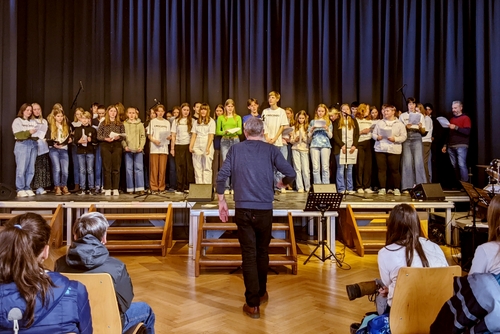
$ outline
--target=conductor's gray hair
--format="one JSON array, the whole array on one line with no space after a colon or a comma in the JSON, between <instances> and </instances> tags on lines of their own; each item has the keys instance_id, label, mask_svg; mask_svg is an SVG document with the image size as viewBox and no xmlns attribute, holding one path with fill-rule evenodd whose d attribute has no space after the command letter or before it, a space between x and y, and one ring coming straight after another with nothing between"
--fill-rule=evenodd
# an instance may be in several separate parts
<instances>
[{"instance_id":1,"label":"conductor's gray hair","mask_svg":"<svg viewBox=\"0 0 500 334\"><path fill-rule=\"evenodd\" d=\"M246 133L247 136L254 137L258 137L263 135L264 129L264 125L262 120L256 117L251 117L245 122L244 127L244 129Z\"/></svg>"},{"instance_id":2,"label":"conductor's gray hair","mask_svg":"<svg viewBox=\"0 0 500 334\"><path fill-rule=\"evenodd\" d=\"M73 232L74 236L78 239L83 238L84 236L89 234L95 236L98 240L102 240L106 234L109 223L103 214L99 212L90 212L83 215L75 221L73 228Z\"/></svg>"}]
</instances>

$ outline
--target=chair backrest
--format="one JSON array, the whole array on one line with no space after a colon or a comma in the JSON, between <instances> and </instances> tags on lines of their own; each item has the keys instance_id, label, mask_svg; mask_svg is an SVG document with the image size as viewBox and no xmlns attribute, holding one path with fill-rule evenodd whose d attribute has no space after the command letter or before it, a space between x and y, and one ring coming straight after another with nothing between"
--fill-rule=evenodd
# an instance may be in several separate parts
<instances>
[{"instance_id":1,"label":"chair backrest","mask_svg":"<svg viewBox=\"0 0 500 334\"><path fill-rule=\"evenodd\" d=\"M453 296L453 277L457 276L461 276L462 272L460 266L449 266L451 267L421 268L404 267L399 270L390 313L390 326L392 334L411 333L429 333L431 324L432 324L444 303Z\"/></svg>"},{"instance_id":2,"label":"chair backrest","mask_svg":"<svg viewBox=\"0 0 500 334\"><path fill-rule=\"evenodd\" d=\"M114 285L110 275L106 273L60 273L72 280L78 281L85 285L88 292L91 310L94 334L102 333L122 334L122 327L120 315L115 293Z\"/></svg>"}]
</instances>

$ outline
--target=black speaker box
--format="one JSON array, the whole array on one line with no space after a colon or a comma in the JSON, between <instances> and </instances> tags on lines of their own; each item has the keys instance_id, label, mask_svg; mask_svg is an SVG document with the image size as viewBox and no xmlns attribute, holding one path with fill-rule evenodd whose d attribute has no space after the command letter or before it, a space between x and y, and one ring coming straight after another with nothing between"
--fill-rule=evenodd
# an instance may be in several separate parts
<instances>
[{"instance_id":1,"label":"black speaker box","mask_svg":"<svg viewBox=\"0 0 500 334\"><path fill-rule=\"evenodd\" d=\"M445 195L440 184L438 183L422 183L415 186L411 191L411 197L414 199L420 200L443 201L445 200Z\"/></svg>"},{"instance_id":2,"label":"black speaker box","mask_svg":"<svg viewBox=\"0 0 500 334\"><path fill-rule=\"evenodd\" d=\"M214 195L213 186L210 184L190 184L188 197L187 198L188 200L196 202L210 202L214 200Z\"/></svg>"},{"instance_id":3,"label":"black speaker box","mask_svg":"<svg viewBox=\"0 0 500 334\"><path fill-rule=\"evenodd\" d=\"M474 246L473 243L473 227L465 227L464 229L460 229L459 231L461 250L461 264L462 270L469 272L475 252L476 248L480 245L488 241L488 227L477 227L474 237Z\"/></svg>"},{"instance_id":4,"label":"black speaker box","mask_svg":"<svg viewBox=\"0 0 500 334\"><path fill-rule=\"evenodd\" d=\"M16 190L6 184L0 183L0 201L6 201L14 199L16 196Z\"/></svg>"}]
</instances>

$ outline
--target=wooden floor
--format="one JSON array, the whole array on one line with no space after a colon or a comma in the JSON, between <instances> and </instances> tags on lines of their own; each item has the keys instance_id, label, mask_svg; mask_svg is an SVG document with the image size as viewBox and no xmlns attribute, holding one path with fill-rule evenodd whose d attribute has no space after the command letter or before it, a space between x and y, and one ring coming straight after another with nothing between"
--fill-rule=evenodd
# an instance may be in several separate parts
<instances>
[{"instance_id":1,"label":"wooden floor","mask_svg":"<svg viewBox=\"0 0 500 334\"><path fill-rule=\"evenodd\" d=\"M379 278L376 255L372 254L361 258L337 242L336 254L345 254L343 269L337 267L336 263L329 260L323 263L313 256L306 265L302 265L313 246L303 243L299 243L299 264L298 275L292 275L290 270L283 267L277 268L278 274L269 271L268 281L269 303L261 307L261 319L252 319L244 315L241 309L244 303L244 287L241 270L232 274L227 270L203 270L198 278L194 277L193 261L187 243L177 241L165 258L153 253L112 254L125 262L133 282L135 294L134 301L145 301L151 305L156 315L156 333L163 333L349 333L349 327L351 323L360 321L366 311L374 311L374 305L365 297L352 301L348 301L344 285ZM455 250L446 247L442 248L449 259L450 264L454 264L451 255ZM53 252L52 257L56 258L66 252L63 248ZM45 264L50 268L51 262Z\"/></svg>"}]
</instances>

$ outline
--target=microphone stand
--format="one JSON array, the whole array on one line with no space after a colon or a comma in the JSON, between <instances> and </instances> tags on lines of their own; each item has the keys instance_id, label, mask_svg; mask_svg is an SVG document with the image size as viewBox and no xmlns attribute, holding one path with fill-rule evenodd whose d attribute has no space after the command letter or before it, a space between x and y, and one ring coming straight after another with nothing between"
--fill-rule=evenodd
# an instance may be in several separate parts
<instances>
[{"instance_id":1,"label":"microphone stand","mask_svg":"<svg viewBox=\"0 0 500 334\"><path fill-rule=\"evenodd\" d=\"M344 173L343 171L344 183L345 187L344 191L344 195L347 196L347 195L356 197L361 198L366 198L365 196L361 196L356 194L348 194L347 187L347 177L348 163L347 165L348 160L347 155L348 157L348 151L351 149L347 147L348 135L348 119L346 118L350 117L353 121L354 124L355 121L350 114L346 114L342 112L342 116L340 117L344 117L346 121L345 128L344 145L346 146L346 150L344 162ZM354 136L354 126L355 126L353 123L353 134ZM354 189L354 180L352 180L353 184L353 191ZM342 153L342 149L341 147L341 151ZM339 161L340 163L340 158Z\"/></svg>"},{"instance_id":2,"label":"microphone stand","mask_svg":"<svg viewBox=\"0 0 500 334\"><path fill-rule=\"evenodd\" d=\"M77 100L79 95L82 90L82 85L80 81L80 86L78 91L74 99L70 108L70 110L74 108L73 107L77 106L76 105Z\"/></svg>"},{"instance_id":3,"label":"microphone stand","mask_svg":"<svg viewBox=\"0 0 500 334\"><path fill-rule=\"evenodd\" d=\"M407 99L404 93L404 88L406 85L407 84L403 84L403 86L396 91L401 93L404 100L403 102L403 106L407 105L406 104Z\"/></svg>"}]
</instances>

